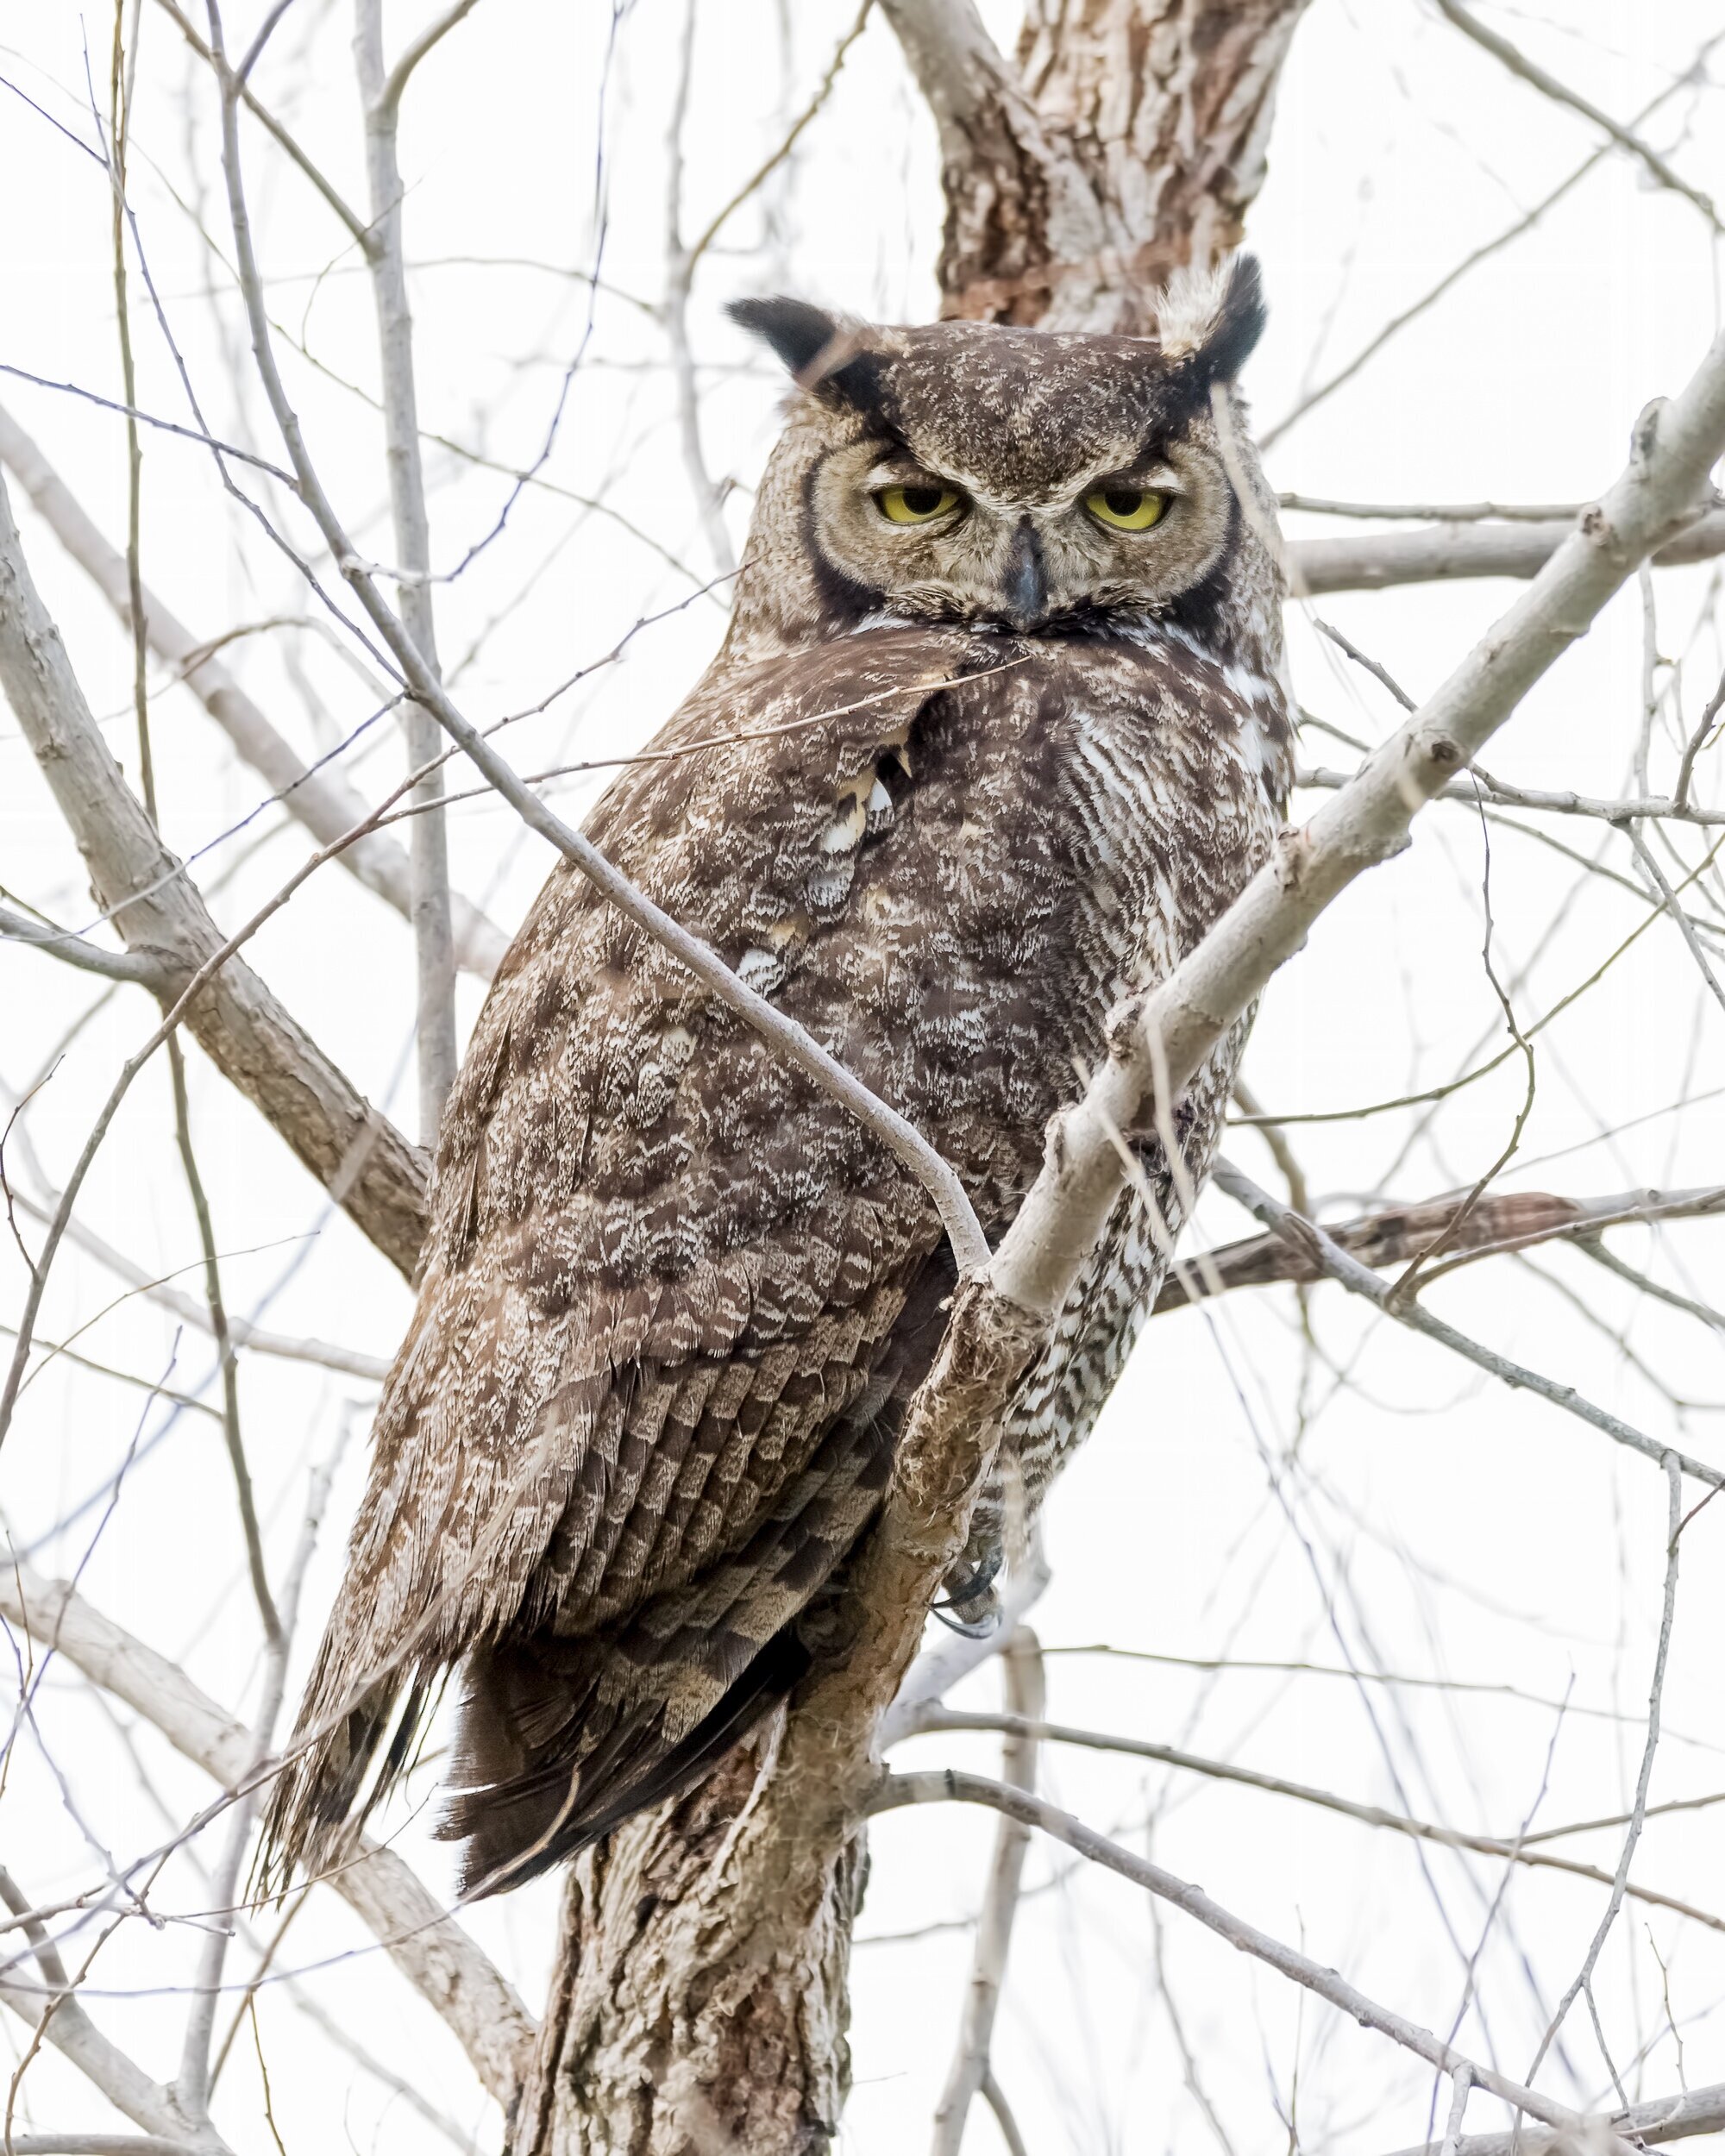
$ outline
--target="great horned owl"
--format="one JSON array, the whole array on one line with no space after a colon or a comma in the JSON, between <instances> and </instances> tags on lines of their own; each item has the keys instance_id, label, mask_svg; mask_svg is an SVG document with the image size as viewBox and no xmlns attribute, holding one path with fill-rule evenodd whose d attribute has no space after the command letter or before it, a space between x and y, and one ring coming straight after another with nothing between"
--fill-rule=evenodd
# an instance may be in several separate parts
<instances>
[{"instance_id":1,"label":"great horned owl","mask_svg":"<svg viewBox=\"0 0 1725 2156\"><path fill-rule=\"evenodd\" d=\"M787 423L764 474L728 638L699 688L593 811L586 830L612 862L915 1124L957 1169L992 1242L1006 1230L1042 1162L1044 1126L1104 1053L1110 1007L1168 973L1267 856L1291 775L1270 505L1233 382L1263 326L1255 265L1165 294L1153 339L1051 334L957 322L908 329L859 329L786 299L735 308L794 373ZM429 1701L457 1663L464 1691L446 1832L463 1839L469 1892L519 1882L695 1779L844 1639L846 1563L881 1504L904 1407L937 1347L955 1270L926 1193L844 1108L785 1062L565 863L553 871L492 985L440 1134L431 1232L412 1323L386 1384L350 1557L269 1819L273 1877L299 1857L323 1862L402 1771ZM1088 1433L1153 1300L1164 1263L1140 1186L1127 1190L1011 1409L1002 1485L1033 1509L1063 1456ZM1192 1182L1208 1169L1241 1040L1237 1028L1189 1088L1176 1121ZM951 1589L961 1610L984 1599L1006 1498L994 1489ZM1168 1225L1182 1208L1159 1147L1132 1138Z\"/></svg>"}]
</instances>

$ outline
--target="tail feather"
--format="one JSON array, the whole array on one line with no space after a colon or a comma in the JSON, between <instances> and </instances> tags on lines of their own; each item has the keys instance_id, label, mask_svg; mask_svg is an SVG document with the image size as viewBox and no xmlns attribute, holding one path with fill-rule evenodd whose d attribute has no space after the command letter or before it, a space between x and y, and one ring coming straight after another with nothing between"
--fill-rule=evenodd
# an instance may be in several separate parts
<instances>
[{"instance_id":1,"label":"tail feather","mask_svg":"<svg viewBox=\"0 0 1725 2156\"><path fill-rule=\"evenodd\" d=\"M568 1646L553 1639L514 1644L472 1658L463 1706L456 1782L437 1832L444 1838L463 1840L462 1895L467 1900L512 1888L574 1855L633 1814L696 1783L760 1720L789 1693L811 1664L809 1652L789 1626L766 1643L710 1711L679 1739L667 1742L663 1700L636 1697L595 1743L594 1713L604 1681L590 1654L585 1673L572 1666Z\"/></svg>"},{"instance_id":2,"label":"tail feather","mask_svg":"<svg viewBox=\"0 0 1725 2156\"><path fill-rule=\"evenodd\" d=\"M429 1678L392 1671L353 1701L345 1701L342 1676L325 1641L265 1814L254 1874L257 1889L264 1896L285 1892L297 1866L314 1876L342 1861L355 1845L371 1809L392 1789L411 1763L416 1739L435 1703L436 1684Z\"/></svg>"}]
</instances>

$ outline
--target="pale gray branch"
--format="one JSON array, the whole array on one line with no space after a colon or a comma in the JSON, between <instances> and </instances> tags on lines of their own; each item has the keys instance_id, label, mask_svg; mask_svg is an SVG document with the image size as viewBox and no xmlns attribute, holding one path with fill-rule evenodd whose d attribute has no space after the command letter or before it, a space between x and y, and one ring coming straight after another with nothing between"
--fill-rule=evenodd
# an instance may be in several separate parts
<instances>
[{"instance_id":1,"label":"pale gray branch","mask_svg":"<svg viewBox=\"0 0 1725 2156\"><path fill-rule=\"evenodd\" d=\"M1047 1722L1021 1714L956 1710L937 1704L924 1708L904 1734L993 1732L1138 1758L1323 1808L1371 1827L1390 1830L1414 1839L1541 1869L1556 1871L1610 1888L1615 1875L1597 1866L1530 1849L1525 1839L1474 1834L1346 1798L1333 1792L1225 1761L1211 1759L1148 1740ZM1624 1889L1631 1898L1672 1910L1716 1932L1725 1933L1725 1917L1655 1890L1629 1884Z\"/></svg>"},{"instance_id":2,"label":"pale gray branch","mask_svg":"<svg viewBox=\"0 0 1725 2156\"><path fill-rule=\"evenodd\" d=\"M1659 2144L1725 2129L1725 2084L1716 2084L1643 2103L1611 2115L1607 2123L1618 2135L1647 2143ZM1522 2127L1513 2132L1460 2137L1454 2145L1454 2156L1563 2156L1563 2147L1556 2136ZM1397 2156L1442 2156L1438 2144L1430 2143L1397 2152Z\"/></svg>"},{"instance_id":3,"label":"pale gray branch","mask_svg":"<svg viewBox=\"0 0 1725 2156\"><path fill-rule=\"evenodd\" d=\"M317 1365L380 1384L390 1369L388 1360L313 1338L297 1338L279 1334L230 1312L228 1317L229 1337L235 1346L258 1353ZM206 1334L212 1329L207 1304L149 1273L73 1217L66 1225L66 1240L81 1249L145 1297ZM42 1202L14 1187L13 1200L18 1209L45 1225L52 1222L59 1194L47 1191Z\"/></svg>"},{"instance_id":4,"label":"pale gray branch","mask_svg":"<svg viewBox=\"0 0 1725 2156\"><path fill-rule=\"evenodd\" d=\"M405 56L386 83L382 0L355 0L354 53L365 113L365 141L372 237L368 257L378 332L386 458L401 619L428 672L438 675L429 529L403 235L403 189L397 152L397 119L400 91L417 60L470 10L474 0L459 0ZM436 760L442 736L431 712L411 702L404 713L408 768L426 773L414 793L410 847L417 975L417 1044L420 1143L434 1150L445 1101L455 1079L458 1059L454 993L455 968L442 763Z\"/></svg>"},{"instance_id":5,"label":"pale gray branch","mask_svg":"<svg viewBox=\"0 0 1725 2156\"><path fill-rule=\"evenodd\" d=\"M329 844L363 819L369 805L333 769L308 770L299 755L218 658L146 586L142 594L148 647L185 681L240 755L274 791L286 810L323 844ZM107 540L34 442L9 413L0 407L0 461L12 471L37 512L125 624L130 622L127 557ZM411 873L406 850L382 833L370 833L342 851L341 865L400 915L411 918ZM500 962L509 938L479 909L458 896L452 902L457 962L466 970L488 981Z\"/></svg>"},{"instance_id":6,"label":"pale gray branch","mask_svg":"<svg viewBox=\"0 0 1725 2156\"><path fill-rule=\"evenodd\" d=\"M1339 1974L1260 1931L1213 1901L1203 1890L1120 1846L1044 1799L978 1776L949 1770L885 1777L870 1808L876 1812L920 1802L957 1802L985 1806L1048 1833L1073 1850L1178 1907L1230 1944L1332 2003L1362 2027L1376 2030L1447 2074L1468 2064L1477 2084L1534 2118L1561 2129L1577 2130L1584 2124L1580 2115L1458 2053L1428 2030L1371 2000ZM1608 2135L1604 2144L1615 2156L1634 2156L1621 2138Z\"/></svg>"},{"instance_id":7,"label":"pale gray branch","mask_svg":"<svg viewBox=\"0 0 1725 2156\"><path fill-rule=\"evenodd\" d=\"M71 932L49 927L0 905L0 938L34 947L76 968L114 981L141 986L158 994L172 993L172 971L148 953L111 950Z\"/></svg>"},{"instance_id":8,"label":"pale gray branch","mask_svg":"<svg viewBox=\"0 0 1725 2156\"><path fill-rule=\"evenodd\" d=\"M1287 543L1287 555L1312 595L1352 590L1375 590L1415 583L1484 578L1529 579L1538 574L1576 527L1572 517L1543 522L1440 523L1426 530L1351 537L1301 539ZM1676 567L1712 559L1725 552L1725 511L1712 509L1653 553L1654 566Z\"/></svg>"},{"instance_id":9,"label":"pale gray branch","mask_svg":"<svg viewBox=\"0 0 1725 2156\"><path fill-rule=\"evenodd\" d=\"M222 950L225 940L181 865L166 849L108 750L27 567L3 483L0 480L0 680L89 868L91 881L128 946L177 967L185 980ZM404 1272L411 1274L425 1229L426 1161L361 1096L243 962L229 959L191 1004L185 1023L217 1068L249 1099L356 1223Z\"/></svg>"},{"instance_id":10,"label":"pale gray branch","mask_svg":"<svg viewBox=\"0 0 1725 2156\"><path fill-rule=\"evenodd\" d=\"M1431 1339L1515 1389L1527 1389L1657 1463L1674 1458L1684 1473L1716 1489L1725 1486L1725 1472L1664 1445L1586 1399L1571 1386L1563 1385L1473 1340L1412 1300L1399 1299L1395 1288L1341 1248L1325 1231L1277 1200L1226 1161L1219 1161L1212 1175L1215 1184L1302 1250L1321 1271L1371 1302L1387 1316Z\"/></svg>"},{"instance_id":11,"label":"pale gray branch","mask_svg":"<svg viewBox=\"0 0 1725 2156\"><path fill-rule=\"evenodd\" d=\"M0 1868L0 1896L15 1915L25 1918L24 1927L41 1974L38 1983L17 1975L0 1978L0 2000L62 2053L121 2113L175 2151L189 2151L189 2156L231 2156L227 2145L207 2124L194 2127L181 2112L171 2090L153 2081L97 2028L77 1997L75 1985L43 1925L28 1914L30 1903L3 1868Z\"/></svg>"},{"instance_id":12,"label":"pale gray branch","mask_svg":"<svg viewBox=\"0 0 1725 2156\"><path fill-rule=\"evenodd\" d=\"M1029 1827L1008 1817L1000 1821L977 1930L957 2046L935 2117L931 2156L960 2156L969 2107L991 2078L991 2048L995 2017L1005 1974L1029 1836ZM1000 1778L1009 1785L1033 1792L1045 1688L1039 1643L1029 1626L1017 1628L1002 1656L1007 1714L1000 1718L1005 1732Z\"/></svg>"},{"instance_id":13,"label":"pale gray branch","mask_svg":"<svg viewBox=\"0 0 1725 2156\"><path fill-rule=\"evenodd\" d=\"M362 1858L332 1872L325 1882L356 1911L403 1975L450 2027L488 2092L506 2109L516 2093L534 2040L534 2024L513 1989L394 1852L367 1841ZM0 1571L0 1615L22 1627L144 1719L225 1789L244 1778L254 1750L251 1734L167 1660L106 1618L66 1583L45 1580L9 1557Z\"/></svg>"}]
</instances>

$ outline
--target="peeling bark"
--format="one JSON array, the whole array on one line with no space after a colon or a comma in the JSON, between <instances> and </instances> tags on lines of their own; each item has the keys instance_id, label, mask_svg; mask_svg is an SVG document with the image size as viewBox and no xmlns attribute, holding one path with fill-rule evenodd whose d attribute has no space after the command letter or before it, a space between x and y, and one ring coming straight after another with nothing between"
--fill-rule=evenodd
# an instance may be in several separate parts
<instances>
[{"instance_id":1,"label":"peeling bark","mask_svg":"<svg viewBox=\"0 0 1725 2156\"><path fill-rule=\"evenodd\" d=\"M1275 86L1304 0L1031 0L1013 68L993 46L970 0L882 0L939 126L948 212L939 270L946 315L1052 328L1132 333L1147 327L1145 301L1180 266L1213 264L1240 242L1245 214L1263 183Z\"/></svg>"}]
</instances>

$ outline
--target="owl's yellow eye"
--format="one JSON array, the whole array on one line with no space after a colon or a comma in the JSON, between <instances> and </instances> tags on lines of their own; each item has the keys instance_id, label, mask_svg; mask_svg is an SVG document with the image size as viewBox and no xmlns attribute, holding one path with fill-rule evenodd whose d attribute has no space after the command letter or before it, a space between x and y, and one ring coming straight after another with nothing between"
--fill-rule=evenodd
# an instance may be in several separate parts
<instances>
[{"instance_id":1,"label":"owl's yellow eye","mask_svg":"<svg viewBox=\"0 0 1725 2156\"><path fill-rule=\"evenodd\" d=\"M1085 507L1099 522L1110 528L1127 531L1142 531L1153 526L1164 514L1168 499L1164 494L1148 489L1113 487L1098 490L1086 498Z\"/></svg>"},{"instance_id":2,"label":"owl's yellow eye","mask_svg":"<svg viewBox=\"0 0 1725 2156\"><path fill-rule=\"evenodd\" d=\"M957 491L934 483L894 485L877 490L873 497L881 514L889 521L899 525L926 524L950 511L961 499Z\"/></svg>"}]
</instances>

